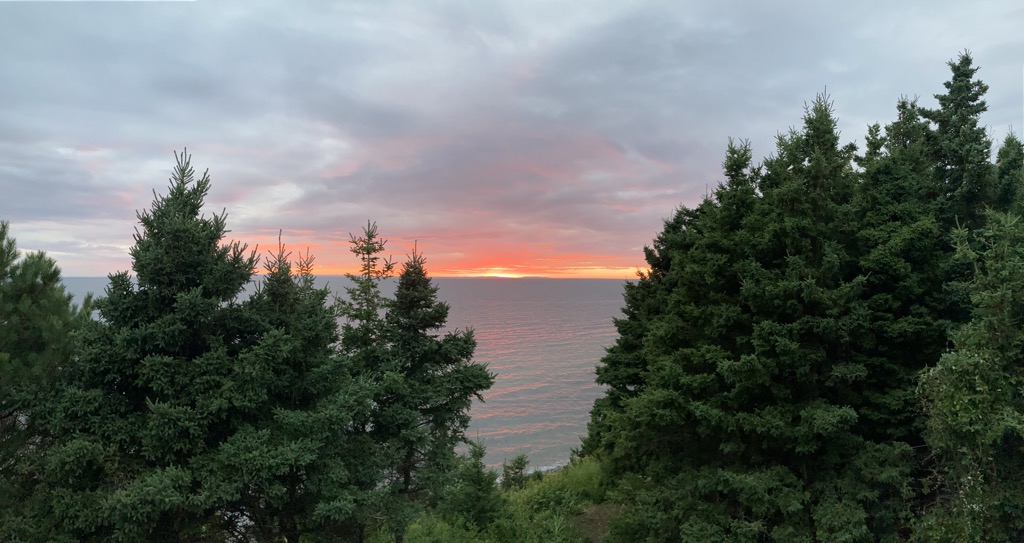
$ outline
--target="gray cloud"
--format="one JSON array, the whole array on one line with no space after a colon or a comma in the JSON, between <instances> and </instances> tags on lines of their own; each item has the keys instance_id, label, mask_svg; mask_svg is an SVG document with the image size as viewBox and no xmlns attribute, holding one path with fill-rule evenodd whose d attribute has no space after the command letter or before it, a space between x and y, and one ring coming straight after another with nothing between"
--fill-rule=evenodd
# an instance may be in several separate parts
<instances>
[{"instance_id":1,"label":"gray cloud","mask_svg":"<svg viewBox=\"0 0 1024 543\"><path fill-rule=\"evenodd\" d=\"M149 206L153 189L164 190L175 150L188 144L196 166L212 170L211 210L227 207L234 237L265 243L282 227L290 244L315 246L328 266L348 266L344 240L370 217L402 248L418 239L440 271L496 266L500 255L519 254L524 266L628 268L642 264L641 250L677 204L694 204L720 177L720 164L728 137L750 138L758 155L770 154L775 134L799 123L803 104L826 90L835 102L845 140L860 140L868 123L890 121L899 95L918 95L929 105L949 74L944 62L965 48L972 51L990 88L988 122L997 141L1011 127L1022 127L1021 63L1023 12L1014 2L933 2L924 7L877 2L850 3L725 1L690 4L657 1L377 2L199 2L186 3L0 2L0 217L12 220L20 246L50 250L70 275L100 274L126 267L135 210Z\"/></svg>"}]
</instances>

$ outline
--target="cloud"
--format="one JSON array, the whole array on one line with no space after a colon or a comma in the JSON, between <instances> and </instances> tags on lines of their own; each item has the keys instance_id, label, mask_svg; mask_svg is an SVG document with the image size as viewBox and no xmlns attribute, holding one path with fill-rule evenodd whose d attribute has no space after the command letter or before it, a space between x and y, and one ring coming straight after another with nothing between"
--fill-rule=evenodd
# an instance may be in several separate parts
<instances>
[{"instance_id":1,"label":"cloud","mask_svg":"<svg viewBox=\"0 0 1024 543\"><path fill-rule=\"evenodd\" d=\"M860 140L868 123L890 121L899 95L920 95L926 104L949 75L943 62L970 48L990 89L986 121L998 140L1012 126L1021 126L1021 9L1013 2L936 2L926 8L875 1L849 4L621 1L416 2L255 2L131 3L0 3L0 193L0 217L11 220L21 246L49 250L69 275L97 275L127 267L135 210L149 207L153 190L164 191L175 151L187 145L199 170L209 167L214 184L208 202L211 211L228 210L231 236L263 246L275 243L280 228L290 246L313 248L328 271L353 267L345 242L367 219L376 220L398 253L418 242L436 273L444 275L499 269L555 275L598 274L626 277L642 263L642 249L677 205L694 205L721 177L720 166L728 137L750 138L758 155L771 154L775 133L800 123L803 103L826 91L835 102L844 140Z\"/></svg>"}]
</instances>

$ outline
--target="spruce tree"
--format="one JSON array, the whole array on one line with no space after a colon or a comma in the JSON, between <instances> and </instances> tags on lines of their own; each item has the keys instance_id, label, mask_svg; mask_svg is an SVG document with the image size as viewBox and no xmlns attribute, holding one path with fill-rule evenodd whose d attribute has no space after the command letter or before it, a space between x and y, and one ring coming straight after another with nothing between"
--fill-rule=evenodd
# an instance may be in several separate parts
<instances>
[{"instance_id":1,"label":"spruce tree","mask_svg":"<svg viewBox=\"0 0 1024 543\"><path fill-rule=\"evenodd\" d=\"M270 364L273 376L261 408L240 422L238 431L218 450L217 469L244 483L239 497L226 506L226 515L233 521L228 532L244 540L267 541L299 541L303 538L359 539L352 527L356 522L356 507L362 500L367 481L374 481L373 474L366 474L361 459L376 450L366 434L354 431L353 422L367 418L372 399L363 384L353 379L346 359L334 352L339 338L335 311L328 303L329 289L316 287L311 254L300 257L294 270L288 254L280 243L277 251L268 256L259 289L244 306L254 330L263 334L257 350Z\"/></svg>"},{"instance_id":2,"label":"spruce tree","mask_svg":"<svg viewBox=\"0 0 1024 543\"><path fill-rule=\"evenodd\" d=\"M341 339L339 351L351 373L371 399L371 411L352 421L353 433L370 443L360 458L359 486L364 490L361 499L352 503L353 522L351 529L357 533L356 540L362 541L371 517L380 518L388 505L389 487L382 483L389 459L389 449L379 436L386 367L389 354L384 317L387 299L381 291L381 283L392 275L394 265L390 258L382 256L388 242L381 238L376 223L368 222L360 235L350 235L350 251L360 259L359 274L345 274L352 284L346 287L347 299L335 299L337 313L341 321Z\"/></svg>"},{"instance_id":3,"label":"spruce tree","mask_svg":"<svg viewBox=\"0 0 1024 543\"><path fill-rule=\"evenodd\" d=\"M605 394L596 399L591 410L587 435L583 438L578 454L587 455L610 452L614 447L613 427L615 418L622 413L626 403L645 389L648 363L643 351L648 328L666 311L668 304L667 297L671 291L668 279L674 265L674 255L685 252L695 244L700 234L693 228L712 204L706 203L696 209L680 208L664 224L663 229L653 241L653 246L645 246L644 250L648 271L638 273L638 280L624 284L622 316L613 320L618 336L596 369L596 382L607 387Z\"/></svg>"},{"instance_id":4,"label":"spruce tree","mask_svg":"<svg viewBox=\"0 0 1024 543\"><path fill-rule=\"evenodd\" d=\"M946 346L947 321L941 319L943 270L947 253L944 235L936 219L937 195L929 190L933 185L933 164L929 155L927 139L929 128L916 102L901 98L897 106L897 120L886 126L878 156L868 164L856 189L853 207L858 229L851 250L858 258L858 272L863 278L862 296L868 324L856 342L866 373L852 391L851 401L858 409L861 436L877 441L892 439L919 446L921 429L915 392L918 372L935 361Z\"/></svg>"},{"instance_id":5,"label":"spruce tree","mask_svg":"<svg viewBox=\"0 0 1024 543\"><path fill-rule=\"evenodd\" d=\"M1004 212L1019 212L1024 209L1020 200L1024 193L1024 151L1024 144L1015 134L1011 133L1006 136L997 154L996 163L996 175L997 179L995 201L993 205L993 209Z\"/></svg>"},{"instance_id":6,"label":"spruce tree","mask_svg":"<svg viewBox=\"0 0 1024 543\"><path fill-rule=\"evenodd\" d=\"M934 95L939 103L939 109L922 109L922 116L936 125L931 138L935 163L935 177L941 205L939 212L940 223L947 231L959 224L975 228L979 227L986 206L992 202L995 191L993 169L990 159L991 142L984 127L980 125L980 115L988 109L983 98L989 86L974 77L979 69L973 65L973 57L965 51L955 60L948 63L952 73L950 80L944 83L947 93Z\"/></svg>"},{"instance_id":7,"label":"spruce tree","mask_svg":"<svg viewBox=\"0 0 1024 543\"><path fill-rule=\"evenodd\" d=\"M388 355L384 362L382 387L377 402L379 411L374 432L379 442L384 443L390 456L386 476L396 497L397 534L404 530L402 509L414 501L437 503L448 474L456 464L455 446L464 442L470 419L468 412L474 398L482 400L481 394L493 384L494 378L484 364L471 362L476 343L471 330L442 332L447 321L450 306L437 298L438 289L427 275L424 256L414 249L401 271L394 297L386 305L385 327Z\"/></svg>"},{"instance_id":8,"label":"spruce tree","mask_svg":"<svg viewBox=\"0 0 1024 543\"><path fill-rule=\"evenodd\" d=\"M31 522L27 522L24 515L32 488L40 483L36 463L53 441L39 423L45 412L45 403L60 373L74 363L75 333L88 318L90 300L86 298L80 308L75 306L61 281L61 273L54 261L40 251L21 256L6 221L0 221L0 540L45 539Z\"/></svg>"},{"instance_id":9,"label":"spruce tree","mask_svg":"<svg viewBox=\"0 0 1024 543\"><path fill-rule=\"evenodd\" d=\"M48 508L36 521L78 541L194 541L221 538L236 520L226 516L228 505L239 497L247 482L222 469L222 460L244 429L240 423L259 416L275 383L274 360L269 357L257 324L236 300L253 274L257 257L238 242L224 244L226 214L203 215L201 210L210 186L208 173L196 181L187 153L177 157L167 196L155 196L151 210L137 213L140 224L131 253L135 278L124 272L111 275L105 297L95 303L101 317L84 328L80 355L64 374L55 400L49 408L49 427L60 439L45 461L44 482L36 490L48 500Z\"/></svg>"},{"instance_id":10,"label":"spruce tree","mask_svg":"<svg viewBox=\"0 0 1024 543\"><path fill-rule=\"evenodd\" d=\"M749 148L730 146L725 165L728 181L693 212L695 220L682 231L662 233L688 240L668 250L669 270L664 277L663 310L644 324L636 354L643 386L621 401L622 409L603 411L604 449L612 468L644 476L633 488L636 506L627 515L625 534L673 540L788 541L864 541L895 537L906 516L905 491L911 448L858 426L859 411L876 407L862 390L871 361L862 354L860 341L872 332L855 245L858 233L854 200L860 176L852 167L854 147L840 144L830 104L821 96L808 108L802 129L778 137L777 153L758 168L751 165Z\"/></svg>"}]
</instances>

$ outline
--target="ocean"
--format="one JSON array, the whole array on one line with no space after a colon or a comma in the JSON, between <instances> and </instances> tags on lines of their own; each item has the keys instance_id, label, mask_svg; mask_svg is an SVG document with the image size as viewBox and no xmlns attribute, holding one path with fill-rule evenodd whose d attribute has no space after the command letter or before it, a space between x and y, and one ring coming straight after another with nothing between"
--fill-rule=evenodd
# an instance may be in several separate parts
<instances>
[{"instance_id":1,"label":"ocean","mask_svg":"<svg viewBox=\"0 0 1024 543\"><path fill-rule=\"evenodd\" d=\"M521 453L529 456L531 468L547 469L564 465L585 432L591 406L603 389L595 383L594 367L617 336L612 319L621 314L623 281L599 279L485 278L433 278L439 289L438 297L451 305L448 329L474 328L477 341L476 361L485 363L496 376L495 385L483 394L484 401L474 403L468 437L483 442L487 449L486 464L495 467ZM67 277L64 282L78 301L89 291L102 296L107 279L94 277ZM341 296L348 281L342 276L320 276L321 280ZM394 283L387 283L382 290L389 292Z\"/></svg>"}]
</instances>

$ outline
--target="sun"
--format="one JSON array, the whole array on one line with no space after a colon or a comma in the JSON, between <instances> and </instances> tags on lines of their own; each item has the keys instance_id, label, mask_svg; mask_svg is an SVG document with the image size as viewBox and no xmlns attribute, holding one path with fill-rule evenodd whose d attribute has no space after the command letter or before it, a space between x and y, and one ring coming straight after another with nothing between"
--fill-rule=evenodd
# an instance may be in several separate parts
<instances>
[{"instance_id":1,"label":"sun","mask_svg":"<svg viewBox=\"0 0 1024 543\"><path fill-rule=\"evenodd\" d=\"M510 268L500 267L491 267L489 268L484 268L472 271L469 275L480 277L499 278L506 278L515 279L524 277L524 275L515 271Z\"/></svg>"}]
</instances>

